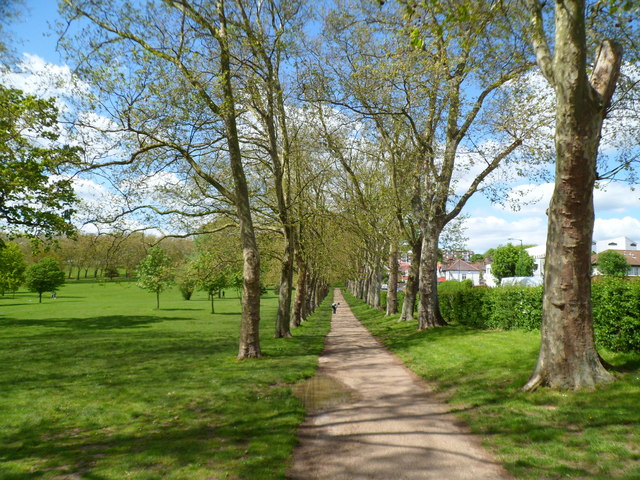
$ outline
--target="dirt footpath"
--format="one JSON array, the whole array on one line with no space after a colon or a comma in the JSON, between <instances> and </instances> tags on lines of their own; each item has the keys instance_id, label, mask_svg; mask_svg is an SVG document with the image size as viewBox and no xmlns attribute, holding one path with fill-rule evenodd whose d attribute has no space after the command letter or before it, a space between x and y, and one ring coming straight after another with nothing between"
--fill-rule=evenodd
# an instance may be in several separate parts
<instances>
[{"instance_id":1,"label":"dirt footpath","mask_svg":"<svg viewBox=\"0 0 640 480\"><path fill-rule=\"evenodd\" d=\"M353 393L353 401L310 413L298 432L299 444L294 453L294 461L287 477L294 480L326 479L373 480L426 479L451 480L463 479L476 480L505 480L513 478L479 445L478 440L458 425L453 417L447 413L448 407L434 398L426 385L380 345L352 314L340 291L336 289L335 300L341 304L333 318L331 330L327 338L325 351L320 358L319 375L326 375L348 387Z\"/></svg>"}]
</instances>

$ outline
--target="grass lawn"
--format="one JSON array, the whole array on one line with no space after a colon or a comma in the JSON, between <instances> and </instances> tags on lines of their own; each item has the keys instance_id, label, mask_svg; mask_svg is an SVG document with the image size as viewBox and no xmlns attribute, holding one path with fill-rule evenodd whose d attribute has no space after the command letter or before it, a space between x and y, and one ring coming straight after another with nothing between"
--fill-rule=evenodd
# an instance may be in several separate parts
<instances>
[{"instance_id":1,"label":"grass lawn","mask_svg":"<svg viewBox=\"0 0 640 480\"><path fill-rule=\"evenodd\" d=\"M539 347L539 333L516 331L481 331L453 325L428 331L417 331L415 322L397 322L398 315L385 318L383 312L371 309L362 302L345 293L355 316L409 367L436 387L448 400L458 416L483 438L486 447L496 453L510 472L520 479L615 479L640 480L640 354L626 355L602 352L605 359L617 367L616 382L592 392L560 392L542 389L533 393L520 392L534 368Z\"/></svg>"},{"instance_id":2,"label":"grass lawn","mask_svg":"<svg viewBox=\"0 0 640 480\"><path fill-rule=\"evenodd\" d=\"M36 294L23 292L0 298L0 479L45 479L275 479L282 478L295 441L296 427L305 415L302 405L291 393L289 385L313 374L329 327L331 298L327 299L315 315L294 332L294 339L273 339L277 300L270 292L262 298L262 342L264 359L237 361L240 306L235 290L228 290L224 299L216 300L216 314L210 314L210 303L202 292L185 302L174 289L161 294L159 311L155 309L155 295L138 289L134 283L77 282L64 285L55 300L45 297L40 305Z\"/></svg>"}]
</instances>

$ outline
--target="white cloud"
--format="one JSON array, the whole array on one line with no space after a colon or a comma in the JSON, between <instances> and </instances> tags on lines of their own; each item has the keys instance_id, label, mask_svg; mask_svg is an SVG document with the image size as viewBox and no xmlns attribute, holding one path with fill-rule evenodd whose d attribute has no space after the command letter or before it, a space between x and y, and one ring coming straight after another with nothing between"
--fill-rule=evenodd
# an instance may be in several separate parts
<instances>
[{"instance_id":1,"label":"white cloud","mask_svg":"<svg viewBox=\"0 0 640 480\"><path fill-rule=\"evenodd\" d=\"M596 241L625 236L634 240L640 240L640 219L627 216L620 218L600 219L596 219L594 229L593 241Z\"/></svg>"},{"instance_id":2,"label":"white cloud","mask_svg":"<svg viewBox=\"0 0 640 480\"><path fill-rule=\"evenodd\" d=\"M471 217L465 224L466 230L465 234L469 238L468 247L475 252L482 253L488 249L509 243L518 244L521 238L524 244L532 244L536 245L543 244L546 240L546 217L533 217L529 216L521 218L517 220L511 221L493 216L486 217ZM511 238L519 240L508 240Z\"/></svg>"},{"instance_id":3,"label":"white cloud","mask_svg":"<svg viewBox=\"0 0 640 480\"><path fill-rule=\"evenodd\" d=\"M77 79L67 65L59 65L47 62L39 56L25 53L23 59L18 65L18 71L6 72L2 78L6 85L22 90L27 93L43 98L56 97L59 101L59 106L63 109L64 103L59 99L74 97L90 91L89 85Z\"/></svg>"},{"instance_id":4,"label":"white cloud","mask_svg":"<svg viewBox=\"0 0 640 480\"><path fill-rule=\"evenodd\" d=\"M614 213L623 214L629 209L636 209L640 207L640 185L633 186L621 183L612 183L598 188L594 192L594 200L596 213L610 212Z\"/></svg>"}]
</instances>

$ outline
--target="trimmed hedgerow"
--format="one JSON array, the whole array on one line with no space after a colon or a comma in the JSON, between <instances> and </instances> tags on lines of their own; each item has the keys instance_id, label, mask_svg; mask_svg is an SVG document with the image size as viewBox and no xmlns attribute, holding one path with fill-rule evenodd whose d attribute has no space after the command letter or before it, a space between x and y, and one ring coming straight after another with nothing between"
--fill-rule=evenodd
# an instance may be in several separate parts
<instances>
[{"instance_id":1,"label":"trimmed hedgerow","mask_svg":"<svg viewBox=\"0 0 640 480\"><path fill-rule=\"evenodd\" d=\"M476 328L509 330L513 329L536 330L540 328L542 316L542 307L543 287L514 286L495 288L474 288L455 282L445 282L439 286L439 296L441 313L448 322L461 324ZM595 334L598 345L613 351L625 352L640 351L640 281L610 277L594 280L592 291L593 313Z\"/></svg>"},{"instance_id":2,"label":"trimmed hedgerow","mask_svg":"<svg viewBox=\"0 0 640 480\"><path fill-rule=\"evenodd\" d=\"M617 277L605 277L594 280L592 291L594 326L597 343L601 346L613 351L640 351L640 281L633 279L624 279Z\"/></svg>"}]
</instances>

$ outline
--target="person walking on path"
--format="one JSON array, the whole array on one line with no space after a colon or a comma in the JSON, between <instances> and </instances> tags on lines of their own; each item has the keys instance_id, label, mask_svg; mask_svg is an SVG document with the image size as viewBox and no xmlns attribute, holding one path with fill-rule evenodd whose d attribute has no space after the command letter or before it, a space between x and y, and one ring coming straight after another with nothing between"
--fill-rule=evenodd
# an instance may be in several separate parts
<instances>
[{"instance_id":1,"label":"person walking on path","mask_svg":"<svg viewBox=\"0 0 640 480\"><path fill-rule=\"evenodd\" d=\"M512 478L480 444L478 439L469 434L448 412L447 406L436 399L424 382L381 346L377 341L355 318L349 307L345 306L332 319L331 330L326 339L325 350L319 360L318 376L330 376L333 381L352 391L353 401L310 413L299 429L298 436L299 443L294 451L292 464L287 473L289 480L416 480L420 479L455 480L512 480ZM345 302L341 292L336 288L335 301Z\"/></svg>"}]
</instances>

